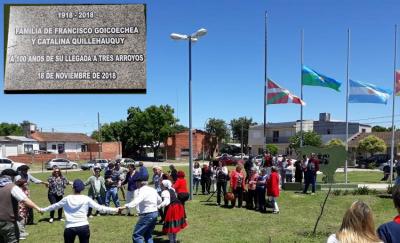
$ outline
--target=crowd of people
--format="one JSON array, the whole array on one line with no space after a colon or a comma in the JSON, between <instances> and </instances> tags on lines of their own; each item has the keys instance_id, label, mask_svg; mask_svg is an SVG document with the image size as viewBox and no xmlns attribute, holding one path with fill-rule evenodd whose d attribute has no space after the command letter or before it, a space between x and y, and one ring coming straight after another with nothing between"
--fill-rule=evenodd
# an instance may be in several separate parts
<instances>
[{"instance_id":1,"label":"crowd of people","mask_svg":"<svg viewBox=\"0 0 400 243\"><path fill-rule=\"evenodd\" d=\"M153 174L149 184L149 173L143 163L137 164L129 164L125 169L118 163L110 163L103 173L101 166L95 166L90 177L85 180L77 179L71 182L64 176L59 168L55 167L46 181L40 180L28 173L29 169L26 165L19 167L18 172L10 169L2 171L0 178L0 242L18 242L28 236L25 225L33 222L33 208L40 213L50 212L49 224L56 220L65 221L64 242L71 243L78 237L81 243L89 242L90 234L88 217L111 214L136 215L138 219L132 234L132 242L152 242L152 235L157 222L162 225L162 232L167 234L170 242L177 242L177 234L183 229L187 227L185 203L189 198L188 186L185 174L182 170L178 170L171 164L167 173L159 166L152 167ZM199 193L199 185L203 194L216 193L217 205L229 208L244 207L266 213L269 208L274 215L279 213L278 199L281 185L286 182L295 182L304 183L303 193L307 193L308 188L311 184L311 192L315 193L315 184L320 162L316 155L312 154L292 163L292 160L284 157L278 159L266 153L262 162L254 162L250 159L237 165L230 172L223 161L201 165L196 161L192 169L193 177L193 190L195 194ZM358 201L353 203L346 213L339 231L329 237L327 242L400 242L400 215L391 222L381 225L375 232L372 209L364 202ZM48 193L49 206L43 208L38 206L30 199L29 183L46 185ZM400 214L400 185L393 188L393 202ZM65 190L68 185L72 186L74 192L70 195L65 195ZM119 194L124 197L125 205L120 205ZM85 188L89 189L87 195L82 194ZM126 193L122 190L126 184ZM115 207L110 207L111 200Z\"/></svg>"},{"instance_id":2,"label":"crowd of people","mask_svg":"<svg viewBox=\"0 0 400 243\"><path fill-rule=\"evenodd\" d=\"M33 213L32 209L36 209L39 213L50 212L49 224L56 220L65 221L64 242L73 243L78 236L80 243L89 242L90 232L88 219L94 216L110 214L122 214L139 216L132 235L133 242L152 242L152 234L159 216L159 223L163 225L163 233L167 234L170 242L177 242L177 234L187 226L185 204L189 197L184 171L177 171L172 165L170 173L162 173L162 168L155 166L153 170L152 186L148 186L149 174L143 162L137 164L129 164L127 169L121 167L119 163L109 163L103 174L101 167L96 165L92 170L92 174L85 182L80 179L76 179L72 182L62 175L60 168L55 167L46 182L38 179L28 173L29 167L25 165L20 167L17 172L11 169L3 170L0 177L0 243L13 243L25 238L29 235L25 228L29 220L33 221ZM37 206L29 197L29 183L44 184L48 189L48 198L50 206L42 208ZM65 190L68 185L72 185L73 191L72 195L65 195ZM120 206L119 194L123 196L126 202L124 206ZM86 187L88 191L88 195L81 194ZM126 195L122 188L127 185ZM110 207L111 200L115 207ZM93 210L97 210L93 216ZM54 217L57 210L57 218Z\"/></svg>"}]
</instances>

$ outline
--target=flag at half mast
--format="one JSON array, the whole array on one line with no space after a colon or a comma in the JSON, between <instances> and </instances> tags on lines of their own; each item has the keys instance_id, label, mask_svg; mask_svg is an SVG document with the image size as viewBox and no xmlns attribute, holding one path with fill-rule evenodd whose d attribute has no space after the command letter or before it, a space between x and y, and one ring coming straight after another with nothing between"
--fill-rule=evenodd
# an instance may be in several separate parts
<instances>
[{"instance_id":1,"label":"flag at half mast","mask_svg":"<svg viewBox=\"0 0 400 243\"><path fill-rule=\"evenodd\" d=\"M303 65L302 70L302 85L314 86L318 86L330 88L340 92L340 88L341 84L340 82L334 79L317 72L314 70L308 67Z\"/></svg>"},{"instance_id":2,"label":"flag at half mast","mask_svg":"<svg viewBox=\"0 0 400 243\"><path fill-rule=\"evenodd\" d=\"M378 86L372 84L359 81L351 80L350 78L349 83L350 83L349 98L349 103L370 103L387 104L387 102L390 96L391 90L378 87Z\"/></svg>"},{"instance_id":3,"label":"flag at half mast","mask_svg":"<svg viewBox=\"0 0 400 243\"><path fill-rule=\"evenodd\" d=\"M284 88L283 88L273 81L269 79L268 81L267 100L267 104L284 104L291 103L303 105L306 105L306 103L298 97L289 92L290 91Z\"/></svg>"}]
</instances>

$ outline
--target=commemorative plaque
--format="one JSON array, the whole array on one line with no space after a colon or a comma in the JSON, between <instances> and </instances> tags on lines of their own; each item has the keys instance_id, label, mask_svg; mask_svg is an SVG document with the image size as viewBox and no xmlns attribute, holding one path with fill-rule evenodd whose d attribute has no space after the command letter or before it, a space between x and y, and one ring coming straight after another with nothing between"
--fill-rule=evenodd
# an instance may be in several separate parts
<instances>
[{"instance_id":1,"label":"commemorative plaque","mask_svg":"<svg viewBox=\"0 0 400 243\"><path fill-rule=\"evenodd\" d=\"M142 4L127 4L124 5L5 5L6 14L5 29L6 36L5 45L5 66L4 93L146 93L146 6Z\"/></svg>"}]
</instances>

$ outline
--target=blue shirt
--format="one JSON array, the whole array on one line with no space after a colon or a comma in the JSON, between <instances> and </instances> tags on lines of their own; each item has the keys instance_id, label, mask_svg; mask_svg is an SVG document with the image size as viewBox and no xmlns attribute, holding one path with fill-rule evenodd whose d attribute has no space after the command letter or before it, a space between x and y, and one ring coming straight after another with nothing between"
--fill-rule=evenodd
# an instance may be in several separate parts
<instances>
[{"instance_id":1,"label":"blue shirt","mask_svg":"<svg viewBox=\"0 0 400 243\"><path fill-rule=\"evenodd\" d=\"M149 175L146 167L142 166L140 166L139 173L141 179L147 181L149 177Z\"/></svg>"},{"instance_id":2,"label":"blue shirt","mask_svg":"<svg viewBox=\"0 0 400 243\"><path fill-rule=\"evenodd\" d=\"M385 243L395 243L400 242L400 224L398 219L400 218L398 215L395 219L396 221L389 222L382 225L378 228L377 232L380 239Z\"/></svg>"}]
</instances>

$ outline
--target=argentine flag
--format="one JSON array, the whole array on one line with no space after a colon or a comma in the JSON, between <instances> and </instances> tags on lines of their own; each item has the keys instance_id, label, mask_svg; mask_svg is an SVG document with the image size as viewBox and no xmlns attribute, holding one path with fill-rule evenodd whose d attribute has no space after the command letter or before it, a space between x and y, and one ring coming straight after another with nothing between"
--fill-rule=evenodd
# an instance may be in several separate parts
<instances>
[{"instance_id":1,"label":"argentine flag","mask_svg":"<svg viewBox=\"0 0 400 243\"><path fill-rule=\"evenodd\" d=\"M391 91L390 89L386 89L380 88L372 84L367 83L358 81L350 80L349 79L350 84L349 101L349 103L372 103L387 104L387 102L390 96Z\"/></svg>"}]
</instances>

